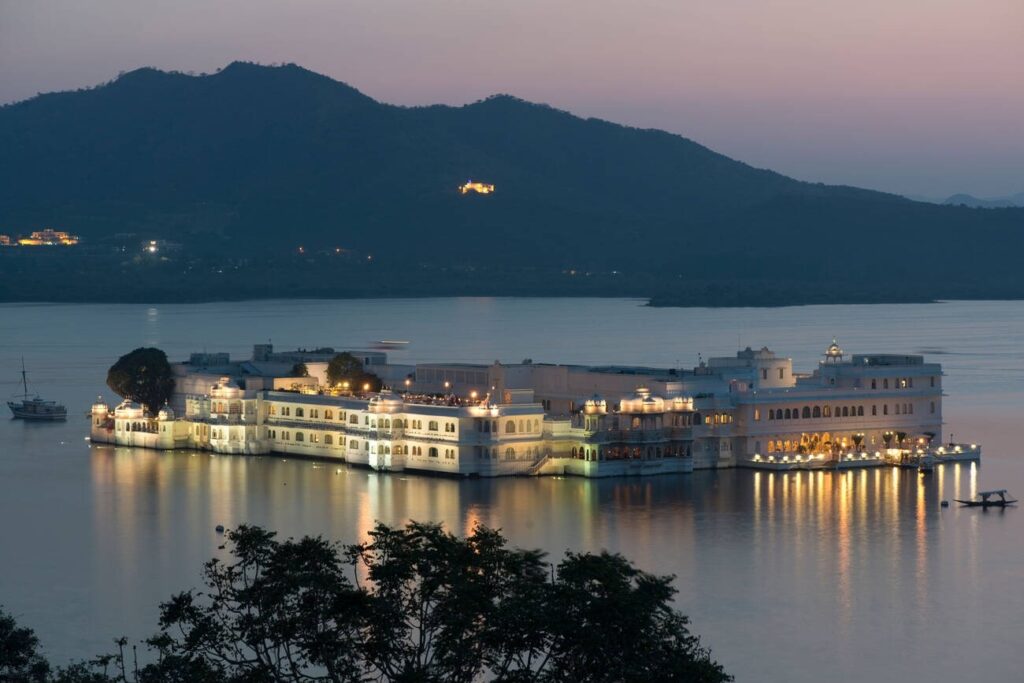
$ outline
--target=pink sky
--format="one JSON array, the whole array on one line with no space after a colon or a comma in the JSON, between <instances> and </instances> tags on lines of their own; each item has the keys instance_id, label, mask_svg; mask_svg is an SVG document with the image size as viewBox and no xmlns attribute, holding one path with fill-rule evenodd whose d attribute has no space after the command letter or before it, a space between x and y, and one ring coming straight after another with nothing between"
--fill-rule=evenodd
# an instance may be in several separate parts
<instances>
[{"instance_id":1,"label":"pink sky","mask_svg":"<svg viewBox=\"0 0 1024 683\"><path fill-rule=\"evenodd\" d=\"M104 82L121 71L147 65L168 69L210 71L236 59L294 62L344 81L380 100L402 104L465 103L499 91L586 115L677 132L735 158L801 178L937 197L963 191L986 197L1024 191L1024 0L647 0L509 1L353 0L48 0L44 2L0 0L0 102L14 101L37 93Z\"/></svg>"}]
</instances>

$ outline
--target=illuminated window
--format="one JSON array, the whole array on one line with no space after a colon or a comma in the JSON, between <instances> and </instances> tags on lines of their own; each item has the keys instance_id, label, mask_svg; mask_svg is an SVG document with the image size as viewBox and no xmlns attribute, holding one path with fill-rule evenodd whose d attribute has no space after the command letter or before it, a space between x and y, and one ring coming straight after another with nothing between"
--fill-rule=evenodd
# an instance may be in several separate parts
<instances>
[{"instance_id":1,"label":"illuminated window","mask_svg":"<svg viewBox=\"0 0 1024 683\"><path fill-rule=\"evenodd\" d=\"M760 421L760 410L756 408L754 410L753 417L754 421Z\"/></svg>"}]
</instances>

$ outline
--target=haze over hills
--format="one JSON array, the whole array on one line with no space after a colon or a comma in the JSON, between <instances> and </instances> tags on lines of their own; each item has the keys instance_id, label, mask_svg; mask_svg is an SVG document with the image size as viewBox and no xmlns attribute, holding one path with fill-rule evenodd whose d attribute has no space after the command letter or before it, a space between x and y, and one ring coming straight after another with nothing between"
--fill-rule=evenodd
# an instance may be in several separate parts
<instances>
[{"instance_id":1,"label":"haze over hills","mask_svg":"<svg viewBox=\"0 0 1024 683\"><path fill-rule=\"evenodd\" d=\"M380 103L339 82L295 66L269 67L235 62L216 74L200 77L141 68L95 89L44 95L0 109L0 233L26 233L49 225L79 234L91 245L131 243L133 239L176 240L195 260L188 270L163 262L164 278L176 273L176 287L162 288L159 277L137 278L142 298L302 295L583 293L652 296L667 302L752 303L870 300L914 300L958 296L1020 296L1024 288L1016 274L1016 257L1024 243L1024 209L981 210L916 202L888 193L802 182L727 158L681 136L587 119L505 95L463 106L399 107ZM339 248L375 265L306 261ZM456 187L470 178L497 185L491 195L460 194ZM184 294L182 275L202 283L209 267L220 271L211 286ZM0 274L0 298L23 298L28 285L10 283ZM274 287L259 274L270 266L276 271ZM136 277L133 264L120 263L122 277Z\"/></svg>"},{"instance_id":2,"label":"haze over hills","mask_svg":"<svg viewBox=\"0 0 1024 683\"><path fill-rule=\"evenodd\" d=\"M983 198L979 198L969 194L961 193L953 195L941 202L948 205L962 205L975 208L1001 208L1024 207L1024 191L1007 197Z\"/></svg>"}]
</instances>

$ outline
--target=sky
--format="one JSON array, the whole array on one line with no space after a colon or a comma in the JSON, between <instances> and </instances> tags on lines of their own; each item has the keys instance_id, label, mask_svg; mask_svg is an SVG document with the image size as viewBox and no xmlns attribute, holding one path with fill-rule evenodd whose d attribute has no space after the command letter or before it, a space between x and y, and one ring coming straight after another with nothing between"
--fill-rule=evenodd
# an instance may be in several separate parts
<instances>
[{"instance_id":1,"label":"sky","mask_svg":"<svg viewBox=\"0 0 1024 683\"><path fill-rule=\"evenodd\" d=\"M140 66L209 73L235 60L295 63L345 82L378 100L398 104L467 103L495 93L508 93L587 116L678 133L739 160L805 180L854 185L922 197L943 197L962 191L986 198L1024 191L1024 0L411 0L0 0L0 103L12 102L43 92L93 85Z\"/></svg>"}]
</instances>

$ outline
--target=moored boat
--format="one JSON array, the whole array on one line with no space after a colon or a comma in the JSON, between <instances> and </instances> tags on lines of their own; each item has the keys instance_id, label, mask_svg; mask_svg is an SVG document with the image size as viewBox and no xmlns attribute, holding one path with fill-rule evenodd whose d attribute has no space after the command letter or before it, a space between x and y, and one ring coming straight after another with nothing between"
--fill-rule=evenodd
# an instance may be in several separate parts
<instances>
[{"instance_id":1,"label":"moored boat","mask_svg":"<svg viewBox=\"0 0 1024 683\"><path fill-rule=\"evenodd\" d=\"M23 393L19 395L20 401L8 401L8 406L12 413L14 419L20 419L34 421L52 421L65 420L67 416L66 407L54 401L45 400L37 396L30 395L27 386L27 376L24 364L24 359L22 359L22 369Z\"/></svg>"},{"instance_id":2,"label":"moored boat","mask_svg":"<svg viewBox=\"0 0 1024 683\"><path fill-rule=\"evenodd\" d=\"M1006 489L998 490L978 492L976 500L964 500L956 499L957 502L966 507L981 507L985 508L992 507L1005 507L1015 505L1018 501L1014 499L1008 499Z\"/></svg>"}]
</instances>

